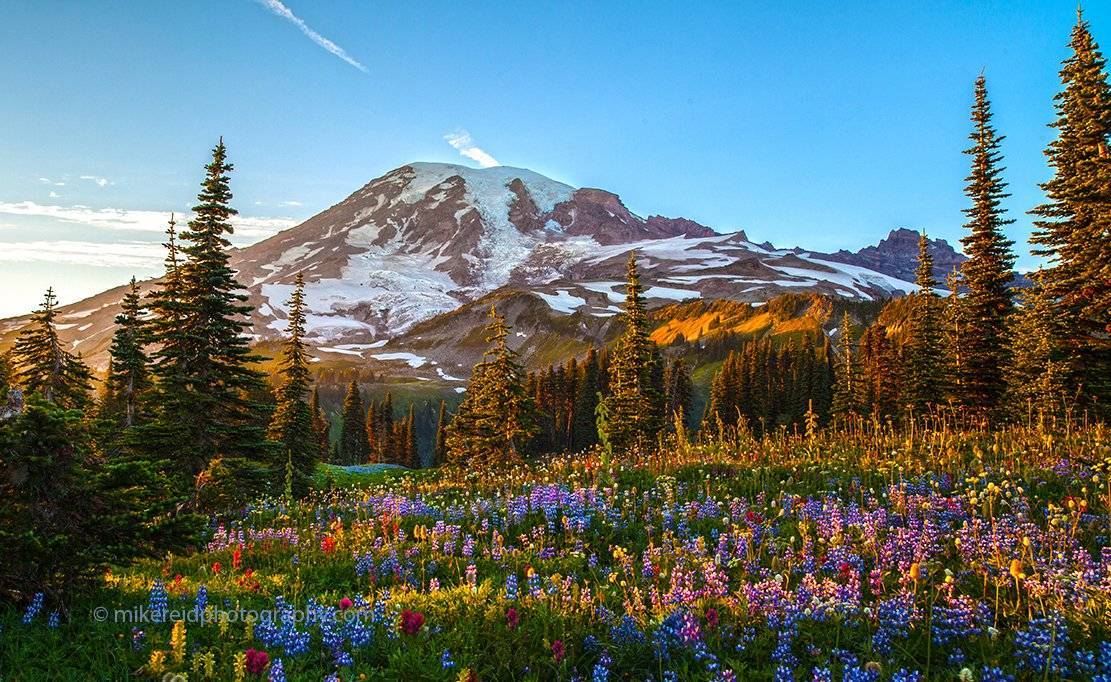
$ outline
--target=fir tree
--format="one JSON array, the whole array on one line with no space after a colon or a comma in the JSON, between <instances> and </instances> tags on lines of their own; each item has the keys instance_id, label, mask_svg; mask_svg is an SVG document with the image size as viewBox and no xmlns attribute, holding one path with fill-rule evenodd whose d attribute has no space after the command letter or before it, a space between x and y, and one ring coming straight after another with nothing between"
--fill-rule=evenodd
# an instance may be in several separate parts
<instances>
[{"instance_id":1,"label":"fir tree","mask_svg":"<svg viewBox=\"0 0 1111 682\"><path fill-rule=\"evenodd\" d=\"M6 400L9 392L13 387L13 377L12 364L10 359L8 353L0 353L0 400Z\"/></svg>"},{"instance_id":2,"label":"fir tree","mask_svg":"<svg viewBox=\"0 0 1111 682\"><path fill-rule=\"evenodd\" d=\"M932 405L940 403L943 395L943 372L941 302L934 290L937 285L933 275L933 260L929 250L929 241L924 233L920 236L916 282L918 289L911 297L906 342L906 384L904 388L904 403L920 412Z\"/></svg>"},{"instance_id":3,"label":"fir tree","mask_svg":"<svg viewBox=\"0 0 1111 682\"><path fill-rule=\"evenodd\" d=\"M167 274L162 289L150 304L159 320L155 326L156 360L154 372L158 380L158 415L148 441L157 449L172 452L184 474L196 475L217 459L241 459L245 462L223 462L221 471L242 473L253 467L259 471L241 477L240 482L264 480L269 476L263 471L271 457L271 445L265 440L265 424L257 420L258 406L250 398L265 386L260 373L250 365L260 359L249 348L249 315L252 310L228 262L230 219L237 213L230 205L229 174L233 167L226 159L226 149L222 140L213 150L188 230L180 234L181 244L175 242L171 224Z\"/></svg>"},{"instance_id":4,"label":"fir tree","mask_svg":"<svg viewBox=\"0 0 1111 682\"><path fill-rule=\"evenodd\" d=\"M362 464L368 462L370 456L365 421L364 406L360 390L356 381L352 380L349 385L343 402L342 427L338 447L339 464Z\"/></svg>"},{"instance_id":5,"label":"fir tree","mask_svg":"<svg viewBox=\"0 0 1111 682\"><path fill-rule=\"evenodd\" d=\"M446 443L448 422L447 420L446 401L441 400L439 410L436 427L433 456L433 466L440 466L447 462L447 447Z\"/></svg>"},{"instance_id":6,"label":"fir tree","mask_svg":"<svg viewBox=\"0 0 1111 682\"><path fill-rule=\"evenodd\" d=\"M1014 257L1010 247L1014 244L1003 235L1003 228L1014 221L1005 218L1000 202L1008 196L1002 176L1000 143L1004 138L997 135L991 121L992 115L987 97L986 82L982 74L975 84L975 102L972 109L973 132L969 135L974 145L965 152L972 157L972 169L967 181L966 194L972 201L972 206L964 210L969 219L965 226L971 232L961 240L969 259L962 266L962 279L967 292L963 302L965 309L965 330L962 343L966 369L963 390L965 400L972 407L993 410L1000 404L1005 388L1003 369L1006 365L1006 320L1012 309L1011 281Z\"/></svg>"},{"instance_id":7,"label":"fir tree","mask_svg":"<svg viewBox=\"0 0 1111 682\"><path fill-rule=\"evenodd\" d=\"M642 288L636 263L636 252L631 252L627 264L626 298L624 304L626 329L616 346L610 363L609 394L605 397L608 432L605 439L615 450L624 450L652 443L663 424L664 398L662 388L662 365L658 347L649 337L649 322L642 294Z\"/></svg>"},{"instance_id":8,"label":"fir tree","mask_svg":"<svg viewBox=\"0 0 1111 682\"><path fill-rule=\"evenodd\" d=\"M1035 285L1022 291L1022 305L1013 317L1010 339L1011 349L1006 375L1008 386L1008 403L1016 417L1035 411L1052 414L1059 412L1066 392L1068 368L1059 355L1057 346L1061 335L1054 302L1042 284L1043 278L1040 273L1031 277Z\"/></svg>"},{"instance_id":9,"label":"fir tree","mask_svg":"<svg viewBox=\"0 0 1111 682\"><path fill-rule=\"evenodd\" d=\"M471 466L486 464L498 464L516 461L522 457L525 445L536 435L538 414L533 399L526 391L524 373L514 352L507 344L509 328L493 306L490 313L491 320L486 329L486 337L489 347L482 360L474 369L464 398L448 427L446 442L449 462Z\"/></svg>"},{"instance_id":10,"label":"fir tree","mask_svg":"<svg viewBox=\"0 0 1111 682\"><path fill-rule=\"evenodd\" d=\"M131 428L139 423L151 383L149 360L143 348L149 339L139 287L134 276L121 303L121 311L115 318L116 330L109 350L110 356L109 370L105 383L106 398L102 407L102 414L124 428Z\"/></svg>"},{"instance_id":11,"label":"fir tree","mask_svg":"<svg viewBox=\"0 0 1111 682\"><path fill-rule=\"evenodd\" d=\"M834 414L844 419L861 414L863 410L858 400L859 386L862 381L856 347L857 328L847 310L843 314L838 333L838 349L835 365L835 378L831 409Z\"/></svg>"},{"instance_id":12,"label":"fir tree","mask_svg":"<svg viewBox=\"0 0 1111 682\"><path fill-rule=\"evenodd\" d=\"M92 378L90 370L81 360L64 349L58 336L56 322L56 299L51 287L46 293L43 302L19 335L12 351L12 356L16 369L16 380L26 393L40 393L45 399L65 408L83 409L89 404Z\"/></svg>"},{"instance_id":13,"label":"fir tree","mask_svg":"<svg viewBox=\"0 0 1111 682\"><path fill-rule=\"evenodd\" d=\"M1060 323L1062 338L1061 358L1067 363L1069 384L1077 385L1086 403L1095 401L1098 410L1107 411L1111 400L1111 156L1108 152L1111 135L1111 92L1104 58L1079 10L1070 43L1071 53L1059 71L1063 89L1055 98L1057 120L1051 124L1058 134L1044 152L1055 175L1041 186L1048 201L1035 209L1034 253L1049 258L1042 280L1049 301Z\"/></svg>"},{"instance_id":14,"label":"fir tree","mask_svg":"<svg viewBox=\"0 0 1111 682\"><path fill-rule=\"evenodd\" d=\"M269 428L269 438L278 443L288 462L291 493L295 498L303 497L309 490L316 463L320 456L320 443L318 434L314 431L313 414L305 400L310 380L309 361L305 342L304 283L303 275L299 272L296 277L294 289L289 304L287 338L284 344L280 371L285 383L280 387L278 403Z\"/></svg>"},{"instance_id":15,"label":"fir tree","mask_svg":"<svg viewBox=\"0 0 1111 682\"><path fill-rule=\"evenodd\" d=\"M950 292L943 304L943 325L942 342L946 382L945 387L945 396L952 405L963 406L967 404L965 387L966 388L968 365L963 346L966 329L966 312L963 300L960 295L961 279L958 269L953 269L946 277L946 287Z\"/></svg>"},{"instance_id":16,"label":"fir tree","mask_svg":"<svg viewBox=\"0 0 1111 682\"><path fill-rule=\"evenodd\" d=\"M313 430L317 440L319 457L322 459L328 458L330 449L329 444L329 435L330 425L320 401L319 387L318 385L313 388L309 406L312 417Z\"/></svg>"},{"instance_id":17,"label":"fir tree","mask_svg":"<svg viewBox=\"0 0 1111 682\"><path fill-rule=\"evenodd\" d=\"M596 410L603 388L603 379L605 374L599 354L592 345L588 350L587 355L581 365L581 371L575 388L576 394L572 429L573 433L572 448L579 450L591 447L597 443Z\"/></svg>"},{"instance_id":18,"label":"fir tree","mask_svg":"<svg viewBox=\"0 0 1111 682\"><path fill-rule=\"evenodd\" d=\"M682 419L685 424L689 424L693 399L693 384L689 370L682 358L677 356L667 365L665 372L665 378L666 396L665 401L667 414L671 420Z\"/></svg>"}]
</instances>

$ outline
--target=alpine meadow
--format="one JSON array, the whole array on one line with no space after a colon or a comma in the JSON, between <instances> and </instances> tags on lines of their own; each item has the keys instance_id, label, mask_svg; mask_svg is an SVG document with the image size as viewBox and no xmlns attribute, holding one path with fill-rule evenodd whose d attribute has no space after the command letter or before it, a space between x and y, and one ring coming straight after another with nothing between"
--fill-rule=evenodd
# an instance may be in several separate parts
<instances>
[{"instance_id":1,"label":"alpine meadow","mask_svg":"<svg viewBox=\"0 0 1111 682\"><path fill-rule=\"evenodd\" d=\"M1097 37L1111 40L1111 12L1052 1L947 3L902 9L802 4L775 8L706 6L558 7L463 5L291 7L277 0L175 6L83 5L0 9L13 43L0 121L0 282L15 308L0 324L0 680L444 681L983 682L1111 680L1111 77ZM628 206L677 206L747 222L746 230L720 231L691 218L636 213ZM628 183L625 196L550 175ZM500 164L496 155L529 158L546 173ZM80 77L47 71L49 48ZM905 17L893 38L874 12ZM755 241L763 233L819 248ZM418 140L434 124L440 149ZM466 116L476 134L443 122ZM922 73L892 76L913 60ZM760 72L737 63L761 57Z\"/></svg>"}]
</instances>

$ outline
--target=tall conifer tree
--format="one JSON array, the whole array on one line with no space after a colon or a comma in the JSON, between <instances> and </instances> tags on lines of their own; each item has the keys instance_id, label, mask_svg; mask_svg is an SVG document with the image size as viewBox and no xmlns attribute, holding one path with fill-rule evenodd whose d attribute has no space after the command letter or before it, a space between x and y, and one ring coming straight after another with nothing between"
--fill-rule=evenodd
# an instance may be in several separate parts
<instances>
[{"instance_id":1,"label":"tall conifer tree","mask_svg":"<svg viewBox=\"0 0 1111 682\"><path fill-rule=\"evenodd\" d=\"M115 318L116 329L109 351L111 359L105 387L107 397L101 412L122 427L129 428L139 424L141 417L141 411L147 409L146 396L152 385L150 375L150 362L143 347L150 341L138 284L133 277L121 303L121 311Z\"/></svg>"},{"instance_id":2,"label":"tall conifer tree","mask_svg":"<svg viewBox=\"0 0 1111 682\"><path fill-rule=\"evenodd\" d=\"M34 312L29 323L21 331L12 351L12 356L16 369L16 380L26 393L39 393L47 400L67 409L84 409L89 404L92 378L90 369L79 358L66 351L58 337L56 299L53 290L49 287L39 309Z\"/></svg>"},{"instance_id":3,"label":"tall conifer tree","mask_svg":"<svg viewBox=\"0 0 1111 682\"><path fill-rule=\"evenodd\" d=\"M311 397L309 407L313 422L313 430L316 436L318 447L319 457L323 459L327 458L329 454L329 423L320 401L319 386L314 386Z\"/></svg>"},{"instance_id":4,"label":"tall conifer tree","mask_svg":"<svg viewBox=\"0 0 1111 682\"><path fill-rule=\"evenodd\" d=\"M1034 253L1049 258L1042 281L1063 333L1061 353L1069 369L1069 382L1079 387L1087 407L1093 403L1106 414L1111 407L1111 153L1111 93L1105 59L1079 9L1070 42L1071 53L1059 71L1063 89L1055 98L1057 120L1051 124L1058 134L1045 151L1054 176L1042 186L1048 201L1035 209Z\"/></svg>"},{"instance_id":5,"label":"tall conifer tree","mask_svg":"<svg viewBox=\"0 0 1111 682\"><path fill-rule=\"evenodd\" d=\"M1010 360L1006 373L1008 384L1008 404L1016 417L1032 412L1058 413L1066 394L1068 367L1059 355L1057 345L1061 335L1054 302L1042 284L1042 277L1041 273L1031 276L1035 285L1022 291L1022 305L1013 317L1010 341L1011 347Z\"/></svg>"},{"instance_id":6,"label":"tall conifer tree","mask_svg":"<svg viewBox=\"0 0 1111 682\"><path fill-rule=\"evenodd\" d=\"M840 418L848 418L862 413L862 407L858 401L859 385L862 381L856 346L857 329L847 310L843 315L838 331L837 345L838 349L835 364L835 379L831 411Z\"/></svg>"},{"instance_id":7,"label":"tall conifer tree","mask_svg":"<svg viewBox=\"0 0 1111 682\"><path fill-rule=\"evenodd\" d=\"M280 445L280 451L289 460L291 493L296 497L302 497L308 492L316 463L320 455L320 445L318 436L313 427L313 415L305 399L309 386L310 377L308 353L305 342L304 283L303 274L298 272L289 305L287 332L288 336L284 344L280 371L285 383L279 388L278 401L269 429L269 438Z\"/></svg>"},{"instance_id":8,"label":"tall conifer tree","mask_svg":"<svg viewBox=\"0 0 1111 682\"><path fill-rule=\"evenodd\" d=\"M366 429L364 405L359 387L356 381L352 380L349 385L343 402L342 425L341 433L338 445L338 452L340 463L345 464L363 464L368 462L370 457L369 446Z\"/></svg>"},{"instance_id":9,"label":"tall conifer tree","mask_svg":"<svg viewBox=\"0 0 1111 682\"><path fill-rule=\"evenodd\" d=\"M509 329L504 318L491 306L491 321L486 328L486 337L489 347L480 363L475 366L464 398L448 426L446 442L449 461L470 466L518 461L524 454L525 446L538 432L538 415L533 397L526 390L524 372L508 342Z\"/></svg>"},{"instance_id":10,"label":"tall conifer tree","mask_svg":"<svg viewBox=\"0 0 1111 682\"><path fill-rule=\"evenodd\" d=\"M904 388L904 403L919 411L942 401L943 373L941 302L935 291L937 283L933 275L933 259L929 251L929 241L923 232L919 239L919 249L916 282L918 289L911 297L906 340L906 384Z\"/></svg>"},{"instance_id":11,"label":"tall conifer tree","mask_svg":"<svg viewBox=\"0 0 1111 682\"><path fill-rule=\"evenodd\" d=\"M650 329L634 252L630 253L627 265L626 297L624 304L626 330L616 344L610 364L609 394L604 398L606 419L604 439L612 448L621 450L651 443L663 425L664 399L662 381L662 362L658 347L649 337Z\"/></svg>"},{"instance_id":12,"label":"tall conifer tree","mask_svg":"<svg viewBox=\"0 0 1111 682\"><path fill-rule=\"evenodd\" d=\"M232 170L222 139L213 150L187 230L178 235L182 243L175 243L172 230L168 269L163 289L150 305L160 319L155 328L156 360L154 372L159 381L157 428L151 430L155 446L172 452L184 473L196 475L217 458L223 459L223 471L255 486L270 458L272 447L265 438L265 426L255 419L256 406L249 396L264 387L261 373L250 365L260 359L250 351L248 334L250 306L244 304L247 298L228 263L229 235L233 233L231 219L237 212L230 205L229 174Z\"/></svg>"},{"instance_id":13,"label":"tall conifer tree","mask_svg":"<svg viewBox=\"0 0 1111 682\"><path fill-rule=\"evenodd\" d=\"M982 75L976 80L972 112L973 130L970 137L974 145L966 151L973 159L965 193L972 201L972 206L963 210L968 217L966 225L970 233L961 240L969 259L962 266L962 277L967 293L962 303L965 308L965 332L962 343L966 364L964 396L970 406L991 411L998 407L1005 391L1003 369L1006 365L1006 323L1012 308L1011 282L1014 257L1010 247L1014 244L1003 235L1003 228L1014 221L1006 218L1000 202L1008 196L1002 176L1000 142L1005 138L998 136L993 126L985 79Z\"/></svg>"}]
</instances>

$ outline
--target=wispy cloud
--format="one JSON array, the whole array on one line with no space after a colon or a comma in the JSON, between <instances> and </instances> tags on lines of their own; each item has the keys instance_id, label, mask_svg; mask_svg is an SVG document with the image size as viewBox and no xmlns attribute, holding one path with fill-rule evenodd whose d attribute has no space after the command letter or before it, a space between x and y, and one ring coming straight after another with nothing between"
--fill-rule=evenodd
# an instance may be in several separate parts
<instances>
[{"instance_id":1,"label":"wispy cloud","mask_svg":"<svg viewBox=\"0 0 1111 682\"><path fill-rule=\"evenodd\" d=\"M113 183L105 177L90 175L81 175L78 179L90 181L103 188L115 183Z\"/></svg>"},{"instance_id":2,"label":"wispy cloud","mask_svg":"<svg viewBox=\"0 0 1111 682\"><path fill-rule=\"evenodd\" d=\"M81 205L66 206L45 204L29 201L16 202L0 202L0 214L18 216L45 218L102 229L115 230L130 230L163 233L170 217L170 212L110 208L93 208ZM237 243L248 243L265 238L294 225L298 222L290 218L238 216L232 220ZM183 224L190 217L179 213L176 218Z\"/></svg>"},{"instance_id":3,"label":"wispy cloud","mask_svg":"<svg viewBox=\"0 0 1111 682\"><path fill-rule=\"evenodd\" d=\"M56 191L52 190L49 193L49 197L52 198L60 198L61 194L60 196Z\"/></svg>"},{"instance_id":4,"label":"wispy cloud","mask_svg":"<svg viewBox=\"0 0 1111 682\"><path fill-rule=\"evenodd\" d=\"M45 177L40 177L39 181L45 184L56 186L65 186L66 183L62 181L55 181Z\"/></svg>"},{"instance_id":5,"label":"wispy cloud","mask_svg":"<svg viewBox=\"0 0 1111 682\"><path fill-rule=\"evenodd\" d=\"M259 0L259 2L274 14L285 19L299 28L303 34L319 46L340 59L364 73L368 73L367 67L350 56L344 49L311 28L300 18L295 15L288 7L278 0Z\"/></svg>"},{"instance_id":6,"label":"wispy cloud","mask_svg":"<svg viewBox=\"0 0 1111 682\"><path fill-rule=\"evenodd\" d=\"M286 207L299 207L304 206L302 202L294 200L284 201L279 203L279 206Z\"/></svg>"},{"instance_id":7,"label":"wispy cloud","mask_svg":"<svg viewBox=\"0 0 1111 682\"><path fill-rule=\"evenodd\" d=\"M104 243L84 241L52 241L4 242L0 252L0 262L38 262L61 263L102 267L124 267L158 269L165 255L163 247L157 243L134 242Z\"/></svg>"},{"instance_id":8,"label":"wispy cloud","mask_svg":"<svg viewBox=\"0 0 1111 682\"><path fill-rule=\"evenodd\" d=\"M501 165L499 161L490 154L481 148L475 145L473 139L468 131L461 129L445 135L444 139L463 156L471 159L478 163L482 167L487 168Z\"/></svg>"}]
</instances>

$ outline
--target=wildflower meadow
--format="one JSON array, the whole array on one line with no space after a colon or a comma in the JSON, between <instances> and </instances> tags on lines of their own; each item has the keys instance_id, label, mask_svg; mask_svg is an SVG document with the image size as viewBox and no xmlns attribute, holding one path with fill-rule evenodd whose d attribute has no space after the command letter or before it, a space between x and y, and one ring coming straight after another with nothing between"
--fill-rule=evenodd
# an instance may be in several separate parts
<instances>
[{"instance_id":1,"label":"wildflower meadow","mask_svg":"<svg viewBox=\"0 0 1111 682\"><path fill-rule=\"evenodd\" d=\"M59 613L38 596L23 610L5 611L0 632L0 675L3 679L342 680L933 680L1111 679L1110 445L1104 427L1053 429L1029 425L993 431L933 429L751 437L743 433L693 444L672 437L645 457L565 456L497 471L440 470L355 476L339 487L331 475L321 475L318 489L300 502L266 497L235 514L211 518L206 543L193 552L112 568L96 591Z\"/></svg>"}]
</instances>

